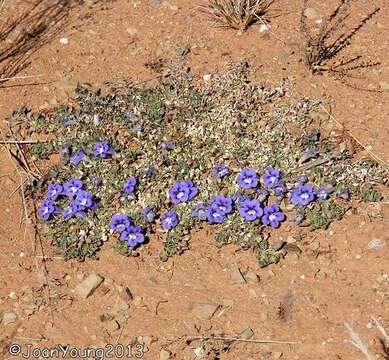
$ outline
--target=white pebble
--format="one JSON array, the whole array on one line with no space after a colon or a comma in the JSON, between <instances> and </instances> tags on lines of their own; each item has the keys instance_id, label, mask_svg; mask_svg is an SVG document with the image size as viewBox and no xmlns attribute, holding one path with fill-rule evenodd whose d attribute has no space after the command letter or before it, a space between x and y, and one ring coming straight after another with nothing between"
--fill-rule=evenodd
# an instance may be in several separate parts
<instances>
[{"instance_id":1,"label":"white pebble","mask_svg":"<svg viewBox=\"0 0 389 360\"><path fill-rule=\"evenodd\" d=\"M358 253L355 257L356 260L357 258L357 260L361 259L361 255L359 254Z\"/></svg>"},{"instance_id":2,"label":"white pebble","mask_svg":"<svg viewBox=\"0 0 389 360\"><path fill-rule=\"evenodd\" d=\"M210 80L212 78L212 74L205 74L203 77L204 81L206 81L206 82Z\"/></svg>"},{"instance_id":3,"label":"white pebble","mask_svg":"<svg viewBox=\"0 0 389 360\"><path fill-rule=\"evenodd\" d=\"M300 278L304 280L305 279L305 275L301 275Z\"/></svg>"},{"instance_id":4,"label":"white pebble","mask_svg":"<svg viewBox=\"0 0 389 360\"><path fill-rule=\"evenodd\" d=\"M18 255L21 257L24 257L25 256L24 252L22 252Z\"/></svg>"},{"instance_id":5,"label":"white pebble","mask_svg":"<svg viewBox=\"0 0 389 360\"><path fill-rule=\"evenodd\" d=\"M66 38L61 38L60 41L60 43L65 45L68 44L68 39Z\"/></svg>"},{"instance_id":6,"label":"white pebble","mask_svg":"<svg viewBox=\"0 0 389 360\"><path fill-rule=\"evenodd\" d=\"M370 322L368 323L367 323L366 327L369 329L373 328L372 327L372 323Z\"/></svg>"},{"instance_id":7,"label":"white pebble","mask_svg":"<svg viewBox=\"0 0 389 360\"><path fill-rule=\"evenodd\" d=\"M262 32L270 29L271 27L271 25L267 24L262 24L259 31Z\"/></svg>"},{"instance_id":8,"label":"white pebble","mask_svg":"<svg viewBox=\"0 0 389 360\"><path fill-rule=\"evenodd\" d=\"M315 20L315 23L320 24L322 23L322 19L317 19L319 20Z\"/></svg>"}]
</instances>

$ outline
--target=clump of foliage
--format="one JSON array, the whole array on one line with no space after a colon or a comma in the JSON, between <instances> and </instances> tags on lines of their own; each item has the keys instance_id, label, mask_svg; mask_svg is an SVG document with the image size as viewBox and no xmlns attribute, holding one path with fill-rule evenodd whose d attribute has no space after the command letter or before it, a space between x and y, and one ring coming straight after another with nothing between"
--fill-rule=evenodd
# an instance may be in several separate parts
<instances>
[{"instance_id":1,"label":"clump of foliage","mask_svg":"<svg viewBox=\"0 0 389 360\"><path fill-rule=\"evenodd\" d=\"M274 1L272 0L208 0L208 4L200 6L201 10L211 16L218 26L227 27L239 30L244 31L252 24L258 20L258 18L263 17L267 14L269 8Z\"/></svg>"}]
</instances>

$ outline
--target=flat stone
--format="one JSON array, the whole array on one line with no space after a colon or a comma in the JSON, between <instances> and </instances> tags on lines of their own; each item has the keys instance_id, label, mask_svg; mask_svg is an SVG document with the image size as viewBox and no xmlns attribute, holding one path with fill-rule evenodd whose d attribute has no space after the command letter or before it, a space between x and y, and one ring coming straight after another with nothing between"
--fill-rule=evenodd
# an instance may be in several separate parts
<instances>
[{"instance_id":1,"label":"flat stone","mask_svg":"<svg viewBox=\"0 0 389 360\"><path fill-rule=\"evenodd\" d=\"M246 276L246 277L249 281L258 282L260 281L259 276L255 273L251 271L248 271L245 276Z\"/></svg>"},{"instance_id":2,"label":"flat stone","mask_svg":"<svg viewBox=\"0 0 389 360\"><path fill-rule=\"evenodd\" d=\"M200 319L204 320L208 320L212 318L212 317L219 307L219 305L214 303L197 303L197 302L191 304L190 309L193 315Z\"/></svg>"},{"instance_id":3,"label":"flat stone","mask_svg":"<svg viewBox=\"0 0 389 360\"><path fill-rule=\"evenodd\" d=\"M77 82L73 81L69 76L66 76L61 79L55 82L54 85L56 88L61 89L75 89L77 86Z\"/></svg>"},{"instance_id":4,"label":"flat stone","mask_svg":"<svg viewBox=\"0 0 389 360\"><path fill-rule=\"evenodd\" d=\"M104 280L102 277L95 273L93 273L87 277L84 281L77 285L75 289L75 293L82 298L86 298L90 296L94 291Z\"/></svg>"},{"instance_id":5,"label":"flat stone","mask_svg":"<svg viewBox=\"0 0 389 360\"><path fill-rule=\"evenodd\" d=\"M242 333L241 333L239 337L242 339L247 340L251 338L252 336L253 338L254 333L252 329L250 328L245 329Z\"/></svg>"},{"instance_id":6,"label":"flat stone","mask_svg":"<svg viewBox=\"0 0 389 360\"><path fill-rule=\"evenodd\" d=\"M125 287L124 289L119 292L119 296L122 300L126 302L131 302L129 301L133 300L133 296L131 292L128 288L129 287Z\"/></svg>"},{"instance_id":7,"label":"flat stone","mask_svg":"<svg viewBox=\"0 0 389 360\"><path fill-rule=\"evenodd\" d=\"M162 360L169 360L171 355L171 352L165 349L161 349L159 359Z\"/></svg>"},{"instance_id":8,"label":"flat stone","mask_svg":"<svg viewBox=\"0 0 389 360\"><path fill-rule=\"evenodd\" d=\"M315 9L311 8L306 8L304 12L304 14L308 19L312 19L311 20L316 18L317 17L317 13Z\"/></svg>"},{"instance_id":9,"label":"flat stone","mask_svg":"<svg viewBox=\"0 0 389 360\"><path fill-rule=\"evenodd\" d=\"M108 332L112 333L111 332L117 331L120 327L117 321L115 320L110 320L112 321L108 322L107 327L106 327L108 331Z\"/></svg>"},{"instance_id":10,"label":"flat stone","mask_svg":"<svg viewBox=\"0 0 389 360\"><path fill-rule=\"evenodd\" d=\"M389 82L384 81L380 81L379 84L381 88L381 89L385 90L389 90Z\"/></svg>"},{"instance_id":11,"label":"flat stone","mask_svg":"<svg viewBox=\"0 0 389 360\"><path fill-rule=\"evenodd\" d=\"M230 283L233 284L245 283L246 281L241 272L239 268L237 268L233 270L231 274L231 278Z\"/></svg>"},{"instance_id":12,"label":"flat stone","mask_svg":"<svg viewBox=\"0 0 389 360\"><path fill-rule=\"evenodd\" d=\"M152 5L160 3L161 0L149 0L149 4Z\"/></svg>"},{"instance_id":13,"label":"flat stone","mask_svg":"<svg viewBox=\"0 0 389 360\"><path fill-rule=\"evenodd\" d=\"M16 314L12 312L7 312L3 314L3 324L6 325L10 324L15 322L17 318Z\"/></svg>"}]
</instances>

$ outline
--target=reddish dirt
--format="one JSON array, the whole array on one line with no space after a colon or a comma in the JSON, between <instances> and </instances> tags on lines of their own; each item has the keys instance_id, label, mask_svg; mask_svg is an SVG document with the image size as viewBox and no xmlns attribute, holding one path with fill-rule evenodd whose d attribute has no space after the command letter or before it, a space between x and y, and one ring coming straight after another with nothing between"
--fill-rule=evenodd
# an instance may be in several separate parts
<instances>
[{"instance_id":1,"label":"reddish dirt","mask_svg":"<svg viewBox=\"0 0 389 360\"><path fill-rule=\"evenodd\" d=\"M192 236L191 250L164 263L159 260L160 244L150 245L150 257L128 259L119 255L113 259L109 241L102 249L99 261L65 262L55 256L55 249L48 243L42 243L26 234L20 192L14 190L20 185L20 180L4 146L0 150L0 315L11 311L17 315L16 322L1 326L0 347L4 360L13 358L8 352L9 343L33 344L33 348L50 348L58 344L68 344L72 347L95 348L110 344L146 343L145 359L159 359L161 348L170 351L174 359L196 359L194 350L200 343L185 344L187 337L224 333L234 337L249 327L254 331L253 339L290 341L296 344L234 342L228 352L221 352L219 359L364 359L363 355L349 343L344 321L350 322L378 359L385 359L380 340L381 334L369 316L374 315L389 332L389 243L383 248L368 250L370 240L388 235L389 208L387 196L380 204L354 204L360 210L348 213L342 221L333 223L327 231L308 232L298 246L303 250L302 254L287 256L277 265L261 269L250 252L236 252L233 246L216 249L211 233L206 230ZM75 83L89 83L104 90L103 81L126 77L136 82L155 77L165 70L144 65L176 56L177 49L191 48L184 60L195 75L224 71L227 62L246 58L257 79L271 83L287 77L295 80L297 93L302 96L331 98L331 113L368 148L389 164L388 91L367 91L347 86L329 74L311 75L300 61L298 51L287 57L288 49L280 39L289 44L300 41L299 28L300 1L283 1L282 15L271 20L271 31L260 32L260 22L241 34L234 30L211 27L209 20L185 0L172 0L150 5L148 1L87 1L72 8L64 20L54 19L60 26L57 33L42 39L35 37L34 47L23 47L0 62L1 78L37 75L41 76L0 82L0 118L4 119L23 104L32 110L47 109L72 100ZM343 55L354 54L380 64L362 71L363 78L351 79L358 87L381 90L389 83L388 42L389 11L385 0L378 0L373 3L382 10L355 37ZM72 291L81 279L95 271L107 280L89 299L80 299ZM4 0L0 4L3 25L9 23L28 10L32 2ZM198 320L188 309L192 301L217 303L222 305L210 320ZM372 3L360 0L354 3L345 31L351 31L372 8ZM128 309L116 314L112 308L119 302L115 286L127 286L134 296ZM283 322L278 308L289 289L294 293L292 322ZM244 274L249 270L259 275L260 282L230 284L231 272L238 267ZM295 235L300 229L289 224L271 233L271 242ZM308 6L315 9L319 20L335 6L335 0L325 2L313 1ZM111 333L106 330L108 322L100 318L103 313L114 314L121 328ZM13 29L3 41L10 42L31 26L30 18L21 28ZM37 253L49 256L47 261L31 256L33 244L37 246ZM40 6L58 6L58 1L46 0ZM49 298L53 305L38 307ZM60 38L68 38L68 44L61 44ZM19 72L15 64L25 65ZM106 287L111 290L104 295L102 290ZM47 15L41 14L36 19L42 20ZM154 343L149 336L157 337Z\"/></svg>"}]
</instances>

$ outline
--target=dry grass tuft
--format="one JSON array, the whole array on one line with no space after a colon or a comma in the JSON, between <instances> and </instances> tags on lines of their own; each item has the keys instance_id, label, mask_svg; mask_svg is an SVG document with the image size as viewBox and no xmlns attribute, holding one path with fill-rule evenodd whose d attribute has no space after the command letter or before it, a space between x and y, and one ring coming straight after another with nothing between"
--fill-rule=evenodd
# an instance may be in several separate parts
<instances>
[{"instance_id":1,"label":"dry grass tuft","mask_svg":"<svg viewBox=\"0 0 389 360\"><path fill-rule=\"evenodd\" d=\"M214 20L217 26L226 27L230 27L244 32L249 26L267 13L268 9L275 0L208 0L208 4L206 5L199 6L200 10L211 16Z\"/></svg>"}]
</instances>

